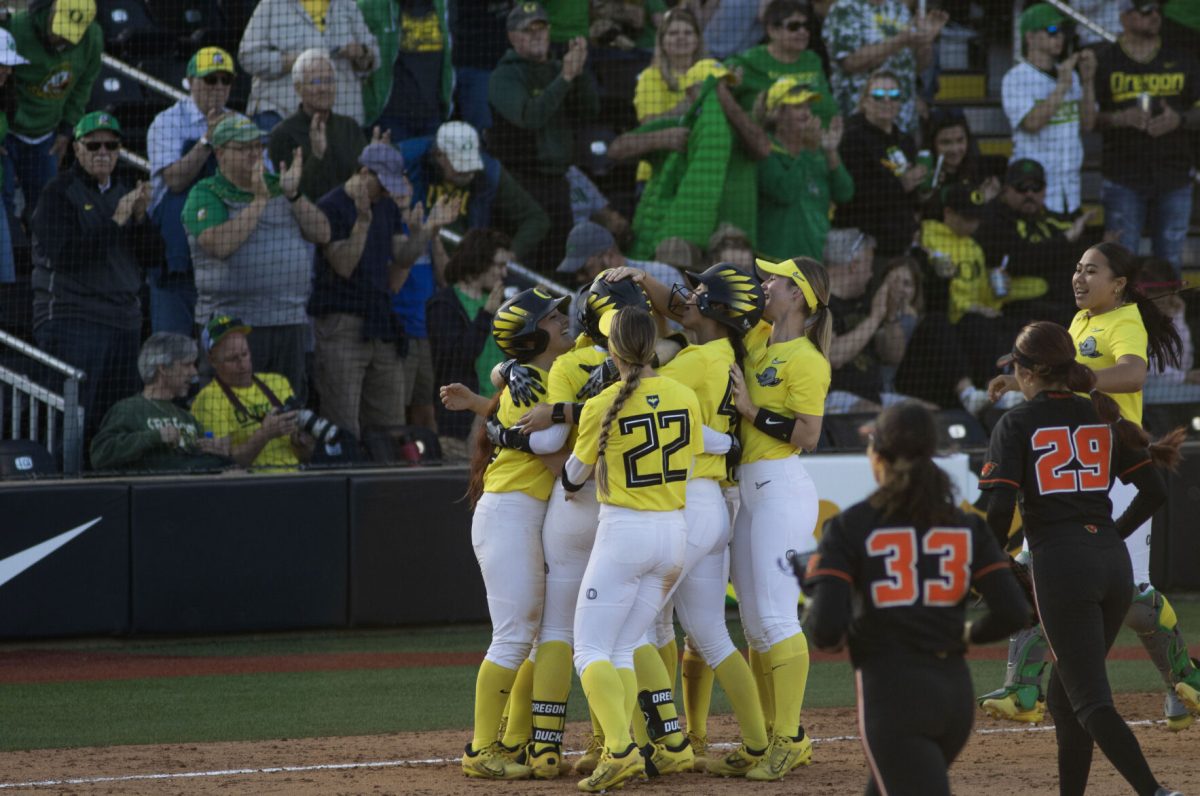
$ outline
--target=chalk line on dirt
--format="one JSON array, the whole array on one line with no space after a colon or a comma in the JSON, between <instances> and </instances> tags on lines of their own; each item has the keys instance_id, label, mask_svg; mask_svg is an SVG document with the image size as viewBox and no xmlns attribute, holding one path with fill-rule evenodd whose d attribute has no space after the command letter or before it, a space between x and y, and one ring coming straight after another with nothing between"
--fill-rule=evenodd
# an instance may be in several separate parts
<instances>
[{"instance_id":1,"label":"chalk line on dirt","mask_svg":"<svg viewBox=\"0 0 1200 796\"><path fill-rule=\"evenodd\" d=\"M152 773L82 777L16 782L0 782L0 790L22 788L54 787L139 781L168 780L329 771L444 765L459 762L459 757L321 764L223 769L204 771ZM1038 726L987 728L975 729L975 734L984 735L1044 732L1053 730L1053 725ZM812 739L815 744L859 741L859 735L843 735ZM1140 720L1127 722L1130 727L1165 724L1165 720ZM735 745L731 743L713 743L710 748L732 749ZM568 752L565 756L577 756L582 752Z\"/></svg>"}]
</instances>

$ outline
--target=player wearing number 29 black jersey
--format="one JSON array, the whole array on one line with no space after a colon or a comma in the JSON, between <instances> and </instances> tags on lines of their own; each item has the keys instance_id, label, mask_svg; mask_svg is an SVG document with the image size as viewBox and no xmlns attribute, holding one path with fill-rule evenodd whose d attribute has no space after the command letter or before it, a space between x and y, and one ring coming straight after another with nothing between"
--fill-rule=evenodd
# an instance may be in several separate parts
<instances>
[{"instance_id":1,"label":"player wearing number 29 black jersey","mask_svg":"<svg viewBox=\"0 0 1200 796\"><path fill-rule=\"evenodd\" d=\"M918 404L905 402L881 413L867 454L880 488L867 500L848 509L826 525L817 554L809 560L806 581L816 587L807 630L819 649L839 649L847 638L856 675L860 732L872 776L867 794L950 794L946 770L967 741L974 710L970 675L962 656L968 644L998 640L1026 622L1029 611L1005 556L980 519L956 509L948 477L932 460L936 435L932 415ZM972 584L982 593L991 611L972 625L965 622L965 600Z\"/></svg>"},{"instance_id":2,"label":"player wearing number 29 black jersey","mask_svg":"<svg viewBox=\"0 0 1200 796\"><path fill-rule=\"evenodd\" d=\"M1025 531L1030 547L1034 592L1045 638L1056 658L1047 689L1047 705L1054 718L1058 745L1059 791L1062 796L1082 796L1087 786L1094 741L1140 796L1163 794L1134 736L1115 709L1105 667L1105 657L1131 604L1130 556L1122 540L1148 519L1165 498L1165 486L1156 465L1172 466L1178 461L1182 430L1151 446L1141 426L1122 418L1116 402L1095 388L1096 374L1076 360L1074 343L1066 330L1050 322L1036 322L1023 328L1011 354L1017 385L1028 401L1004 415L993 431L988 456L981 473L980 488L990 491L987 522L999 540L1007 537L1016 500L1021 499ZM1139 494L1114 523L1108 494L1115 478L1136 485ZM1090 393L1090 401L1076 392Z\"/></svg>"}]
</instances>

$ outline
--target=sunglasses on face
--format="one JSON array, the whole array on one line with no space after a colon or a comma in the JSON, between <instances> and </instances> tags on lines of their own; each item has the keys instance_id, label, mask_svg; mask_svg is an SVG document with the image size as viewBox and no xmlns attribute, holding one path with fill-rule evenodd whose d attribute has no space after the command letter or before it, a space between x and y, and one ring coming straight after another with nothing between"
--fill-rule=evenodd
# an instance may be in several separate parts
<instances>
[{"instance_id":1,"label":"sunglasses on face","mask_svg":"<svg viewBox=\"0 0 1200 796\"><path fill-rule=\"evenodd\" d=\"M207 75L202 78L205 84L210 86L214 86L219 84L223 86L230 86L234 81L233 76L227 73L221 72Z\"/></svg>"},{"instance_id":2,"label":"sunglasses on face","mask_svg":"<svg viewBox=\"0 0 1200 796\"><path fill-rule=\"evenodd\" d=\"M89 141L84 143L85 148L90 152L96 152L103 148L109 151L115 151L119 149L122 144L118 141Z\"/></svg>"},{"instance_id":3,"label":"sunglasses on face","mask_svg":"<svg viewBox=\"0 0 1200 796\"><path fill-rule=\"evenodd\" d=\"M870 91L870 95L873 99L880 100L899 101L902 95L901 89L874 89Z\"/></svg>"},{"instance_id":4,"label":"sunglasses on face","mask_svg":"<svg viewBox=\"0 0 1200 796\"><path fill-rule=\"evenodd\" d=\"M1038 193L1045 189L1045 184L1038 182L1024 182L1014 185L1014 189L1018 192L1027 194L1032 193Z\"/></svg>"},{"instance_id":5,"label":"sunglasses on face","mask_svg":"<svg viewBox=\"0 0 1200 796\"><path fill-rule=\"evenodd\" d=\"M782 27L789 32L797 32L805 28L808 22L804 21L800 21L794 20L783 24Z\"/></svg>"},{"instance_id":6,"label":"sunglasses on face","mask_svg":"<svg viewBox=\"0 0 1200 796\"><path fill-rule=\"evenodd\" d=\"M1160 12L1160 7L1156 4L1148 4L1137 7L1134 11L1143 16L1149 16Z\"/></svg>"}]
</instances>

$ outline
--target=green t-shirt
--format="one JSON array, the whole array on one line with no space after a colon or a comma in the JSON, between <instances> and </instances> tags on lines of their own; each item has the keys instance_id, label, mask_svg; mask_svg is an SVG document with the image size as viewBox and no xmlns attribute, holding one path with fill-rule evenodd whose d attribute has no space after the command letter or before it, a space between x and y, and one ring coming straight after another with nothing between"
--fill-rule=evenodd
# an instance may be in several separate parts
<instances>
[{"instance_id":1,"label":"green t-shirt","mask_svg":"<svg viewBox=\"0 0 1200 796\"><path fill-rule=\"evenodd\" d=\"M811 86L822 98L814 104L813 109L826 127L830 118L838 113L838 107L818 55L810 50L804 51L794 63L783 63L770 54L766 45L759 45L729 58L725 64L731 68L742 67L742 81L735 90L735 96L745 110L752 111L759 94L768 90L781 77L794 77Z\"/></svg>"},{"instance_id":2,"label":"green t-shirt","mask_svg":"<svg viewBox=\"0 0 1200 796\"><path fill-rule=\"evenodd\" d=\"M550 36L552 42L564 42L579 37L587 37L589 32L590 18L590 4L585 0L545 0L543 4L550 22Z\"/></svg>"},{"instance_id":3,"label":"green t-shirt","mask_svg":"<svg viewBox=\"0 0 1200 796\"><path fill-rule=\"evenodd\" d=\"M492 336L488 335L481 352L475 362L475 369L479 383L479 394L486 398L490 398L497 391L491 380L492 369L505 358ZM473 322L487 301L487 296L476 298L470 297L455 285L454 290L456 295L463 306L469 319Z\"/></svg>"},{"instance_id":4,"label":"green t-shirt","mask_svg":"<svg viewBox=\"0 0 1200 796\"><path fill-rule=\"evenodd\" d=\"M226 202L248 204L254 199L253 194L237 187L218 171L212 176L199 181L188 194L181 216L185 229L192 235L198 236L207 229L217 226L228 220L229 216ZM272 197L282 194L277 175L266 173L264 177Z\"/></svg>"}]
</instances>

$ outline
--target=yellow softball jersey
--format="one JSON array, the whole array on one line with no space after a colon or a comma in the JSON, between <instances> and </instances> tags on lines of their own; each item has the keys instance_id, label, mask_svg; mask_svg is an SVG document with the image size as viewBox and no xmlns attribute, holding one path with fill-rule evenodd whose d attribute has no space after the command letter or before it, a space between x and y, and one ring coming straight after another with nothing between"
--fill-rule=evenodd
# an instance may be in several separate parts
<instances>
[{"instance_id":1,"label":"yellow softball jersey","mask_svg":"<svg viewBox=\"0 0 1200 796\"><path fill-rule=\"evenodd\" d=\"M557 357L549 372L546 399L551 404L562 402L573 403L578 401L577 394L589 377L593 368L603 362L608 356L606 351L594 345L590 337L582 333L577 339L575 347L570 351ZM567 450L572 450L579 434L576 426L572 426L565 446ZM580 418L575 418L577 425Z\"/></svg>"},{"instance_id":2,"label":"yellow softball jersey","mask_svg":"<svg viewBox=\"0 0 1200 796\"><path fill-rule=\"evenodd\" d=\"M1069 332L1076 345L1076 360L1094 370L1113 367L1120 357L1131 354L1148 362L1148 336L1137 304L1127 304L1113 310L1097 315L1090 315L1085 311L1078 312L1072 322ZM1109 393L1110 397L1116 402L1124 419L1140 424L1142 420L1143 394L1140 390L1135 393Z\"/></svg>"},{"instance_id":3,"label":"yellow softball jersey","mask_svg":"<svg viewBox=\"0 0 1200 796\"><path fill-rule=\"evenodd\" d=\"M605 455L608 472L608 493L599 496L600 502L645 511L669 511L683 508L686 501L686 484L692 474L695 457L703 453L703 437L698 400L691 389L670 378L655 376L643 380L620 408L610 430ZM599 438L604 417L624 383L619 381L584 404L574 456L585 464L597 464Z\"/></svg>"},{"instance_id":4,"label":"yellow softball jersey","mask_svg":"<svg viewBox=\"0 0 1200 796\"><path fill-rule=\"evenodd\" d=\"M703 424L720 433L729 433L737 413L732 398L732 382L728 368L735 360L734 350L726 337L701 345L690 345L685 347L668 363L657 370L662 375L674 379L695 392L700 409L700 419ZM727 471L724 455L701 453L697 459L693 478L725 479Z\"/></svg>"},{"instance_id":5,"label":"yellow softball jersey","mask_svg":"<svg viewBox=\"0 0 1200 796\"><path fill-rule=\"evenodd\" d=\"M748 349L745 378L750 398L755 405L785 416L806 415L823 416L825 399L830 385L831 373L829 362L806 336L771 345L769 338L763 339L757 329L750 332L760 344ZM749 463L761 460L785 458L801 452L792 445L764 434L750 422L742 422L739 427L743 448L742 463Z\"/></svg>"},{"instance_id":6,"label":"yellow softball jersey","mask_svg":"<svg viewBox=\"0 0 1200 796\"><path fill-rule=\"evenodd\" d=\"M555 478L536 455L513 449L496 447L493 452L493 457L484 474L484 491L493 493L522 492L538 500L547 500L552 490ZM513 426L529 408L516 405L506 387L501 394L496 416L505 427ZM531 365L525 365L540 376L544 384L548 379L548 373ZM535 392L535 401L539 396Z\"/></svg>"}]
</instances>

